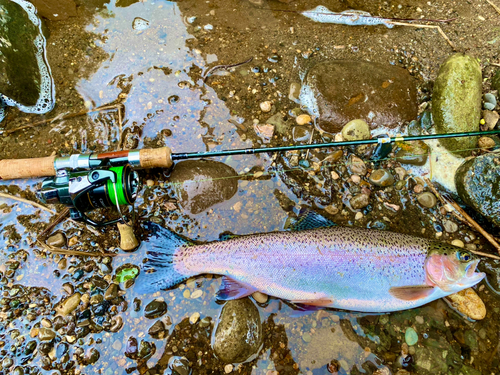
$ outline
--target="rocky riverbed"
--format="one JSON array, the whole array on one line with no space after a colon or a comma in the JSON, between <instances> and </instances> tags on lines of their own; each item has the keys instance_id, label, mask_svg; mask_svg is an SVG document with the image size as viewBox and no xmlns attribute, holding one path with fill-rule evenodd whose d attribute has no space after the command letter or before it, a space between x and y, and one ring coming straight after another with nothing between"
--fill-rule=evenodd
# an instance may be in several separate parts
<instances>
[{"instance_id":1,"label":"rocky riverbed","mask_svg":"<svg viewBox=\"0 0 500 375\"><path fill-rule=\"evenodd\" d=\"M41 25L22 37L33 41L42 32L46 41L46 57L56 93L45 94L48 103L55 94L55 109L45 114L28 114L25 107L0 99L0 107L8 103L1 126L0 159L4 159L168 146L175 152L186 152L329 142L402 134L413 135L498 129L500 77L498 54L500 13L488 2L472 4L448 1L333 1L217 0L203 1L66 0L45 2L39 10ZM500 366L500 277L498 260L482 258L479 269L487 273L487 280L453 300L440 300L416 309L388 314L365 314L324 309L304 315L283 301L257 293L244 299L223 304L215 299L221 280L209 275L188 280L172 290L146 294L136 293L146 249L123 252L116 226L94 229L65 220L42 241L36 240L55 214L28 202L39 202L34 194L41 180L0 181L0 293L0 374L267 374L491 374ZM498 201L500 173L499 137L487 135L462 142L409 142L223 157L180 162L171 170L140 171L142 185L136 204L135 234L141 242L150 238L142 223L148 219L195 241L214 241L233 235L285 230L295 221L301 208L312 209L338 224L406 233L447 242L468 250L496 254L484 238L455 215L450 205L443 204L424 178L431 179L440 192L449 192L492 235L500 238ZM387 18L455 19L439 25L456 47L456 52L435 29L375 26L351 26L315 23L298 13L321 5L337 12L352 8ZM1 46L0 93L19 102L40 94L38 64L28 65L32 74L21 77L33 91L21 91L19 81L9 79L15 61L36 62L32 50L21 57L6 53L5 44ZM13 1L0 0L0 31L10 24L5 10ZM94 211L95 218L115 218L116 211ZM252 56L252 61L233 68L211 67L246 62ZM18 132L15 128L43 121L48 121ZM47 206L60 212L63 206Z\"/></svg>"}]
</instances>

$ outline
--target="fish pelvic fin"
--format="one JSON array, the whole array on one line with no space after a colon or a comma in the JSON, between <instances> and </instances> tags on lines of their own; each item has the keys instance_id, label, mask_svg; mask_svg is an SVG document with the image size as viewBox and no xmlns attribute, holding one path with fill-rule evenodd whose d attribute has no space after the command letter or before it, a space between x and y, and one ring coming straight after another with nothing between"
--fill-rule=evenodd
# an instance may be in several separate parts
<instances>
[{"instance_id":1,"label":"fish pelvic fin","mask_svg":"<svg viewBox=\"0 0 500 375\"><path fill-rule=\"evenodd\" d=\"M143 242L140 246L145 246L147 256L143 261L141 274L137 280L135 290L140 293L146 294L155 292L159 290L169 289L193 276L179 273L175 268L175 254L180 248L192 245L193 243L164 228L157 224L150 222L146 222L144 226L151 234L148 240Z\"/></svg>"},{"instance_id":2,"label":"fish pelvic fin","mask_svg":"<svg viewBox=\"0 0 500 375\"><path fill-rule=\"evenodd\" d=\"M395 287L389 288L389 293L395 298L402 300L409 301L415 301L430 296L434 292L435 286L423 285L419 285L415 286Z\"/></svg>"},{"instance_id":3,"label":"fish pelvic fin","mask_svg":"<svg viewBox=\"0 0 500 375\"><path fill-rule=\"evenodd\" d=\"M223 276L222 281L221 287L217 293L216 298L219 300L230 300L242 298L247 296L253 293L258 290L250 286L245 285L227 276Z\"/></svg>"}]
</instances>

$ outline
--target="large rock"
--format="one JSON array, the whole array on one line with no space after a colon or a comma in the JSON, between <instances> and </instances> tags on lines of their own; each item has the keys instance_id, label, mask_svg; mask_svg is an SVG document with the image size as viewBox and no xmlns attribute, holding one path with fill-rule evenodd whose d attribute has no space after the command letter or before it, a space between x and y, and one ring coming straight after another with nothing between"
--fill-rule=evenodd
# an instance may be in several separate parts
<instances>
[{"instance_id":1,"label":"large rock","mask_svg":"<svg viewBox=\"0 0 500 375\"><path fill-rule=\"evenodd\" d=\"M339 132L346 123L355 119L363 119L373 128L382 125L392 128L414 119L417 115L416 85L414 80L405 69L393 66L361 61L339 60L331 62L326 62L315 65L308 73L301 91L300 101L315 115L319 117L318 125L320 129L330 133Z\"/></svg>"},{"instance_id":2,"label":"large rock","mask_svg":"<svg viewBox=\"0 0 500 375\"><path fill-rule=\"evenodd\" d=\"M223 163L209 160L185 160L177 163L173 171L170 176L170 181L175 187L182 207L194 214L202 212L214 205L229 199L236 193L238 186L238 175L234 169Z\"/></svg>"},{"instance_id":3,"label":"large rock","mask_svg":"<svg viewBox=\"0 0 500 375\"><path fill-rule=\"evenodd\" d=\"M469 160L462 164L457 170L455 177L455 182L458 193L462 200L491 221L495 225L500 227L500 154L489 153Z\"/></svg>"},{"instance_id":4,"label":"large rock","mask_svg":"<svg viewBox=\"0 0 500 375\"><path fill-rule=\"evenodd\" d=\"M458 132L479 131L479 125L481 110L482 76L480 66L477 60L470 56L462 54L455 54L448 58L441 66L435 81L432 99L432 113L437 133L451 133ZM440 140L441 144L450 151L455 152L462 156L470 155L472 149L476 147L477 137L463 137L461 138L449 138Z\"/></svg>"},{"instance_id":5,"label":"large rock","mask_svg":"<svg viewBox=\"0 0 500 375\"><path fill-rule=\"evenodd\" d=\"M54 92L54 84L45 55L45 48L46 42L41 30L41 23L32 4L23 0L0 0L0 105L16 106L24 112L33 113L44 113L49 111L53 108L55 99Z\"/></svg>"},{"instance_id":6,"label":"large rock","mask_svg":"<svg viewBox=\"0 0 500 375\"><path fill-rule=\"evenodd\" d=\"M261 346L262 340L262 329L259 311L252 301L247 297L241 299L228 301L222 308L217 324L214 330L213 349L217 357L222 361L226 363L235 363L244 362L257 353Z\"/></svg>"}]
</instances>

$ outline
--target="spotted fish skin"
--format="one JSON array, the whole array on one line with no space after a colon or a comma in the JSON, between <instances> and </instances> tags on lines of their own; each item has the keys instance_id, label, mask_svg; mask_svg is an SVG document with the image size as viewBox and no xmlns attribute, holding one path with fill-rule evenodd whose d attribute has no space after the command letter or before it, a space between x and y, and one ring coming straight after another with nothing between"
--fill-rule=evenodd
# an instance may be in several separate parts
<instances>
[{"instance_id":1,"label":"spotted fish skin","mask_svg":"<svg viewBox=\"0 0 500 375\"><path fill-rule=\"evenodd\" d=\"M164 244L152 245L145 268L154 273L146 274L144 283L148 285L147 291L170 288L189 277L204 274L212 274L228 276L250 292L257 290L268 295L298 303L312 304L354 311L371 312L388 312L417 307L470 286L466 285L454 285L450 290L443 290L430 281L425 266L430 254L436 250L454 252L459 248L412 236L382 231L339 227L294 232L278 232L237 237L224 241L196 245L182 244L180 238L172 251L159 251ZM404 300L396 297L389 291L393 288L424 285L430 287L431 293L425 297L412 300ZM474 284L480 281L483 277L475 277Z\"/></svg>"}]
</instances>

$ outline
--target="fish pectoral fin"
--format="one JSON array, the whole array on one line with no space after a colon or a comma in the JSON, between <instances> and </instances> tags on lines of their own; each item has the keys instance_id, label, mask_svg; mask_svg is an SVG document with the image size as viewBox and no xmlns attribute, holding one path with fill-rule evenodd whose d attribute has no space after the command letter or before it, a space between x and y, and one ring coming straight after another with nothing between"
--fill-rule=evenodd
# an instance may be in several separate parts
<instances>
[{"instance_id":1,"label":"fish pectoral fin","mask_svg":"<svg viewBox=\"0 0 500 375\"><path fill-rule=\"evenodd\" d=\"M331 299L325 298L321 298L323 299L305 300L296 300L290 301L296 304L300 304L310 306L325 307L330 306L335 302Z\"/></svg>"},{"instance_id":2,"label":"fish pectoral fin","mask_svg":"<svg viewBox=\"0 0 500 375\"><path fill-rule=\"evenodd\" d=\"M401 300L409 301L413 301L421 299L426 297L432 294L435 288L434 286L424 285L419 285L415 286L393 287L389 288L389 293L394 297Z\"/></svg>"},{"instance_id":3,"label":"fish pectoral fin","mask_svg":"<svg viewBox=\"0 0 500 375\"><path fill-rule=\"evenodd\" d=\"M245 285L227 276L223 276L221 286L216 296L218 300L230 300L242 298L254 293L256 289L250 286Z\"/></svg>"}]
</instances>

